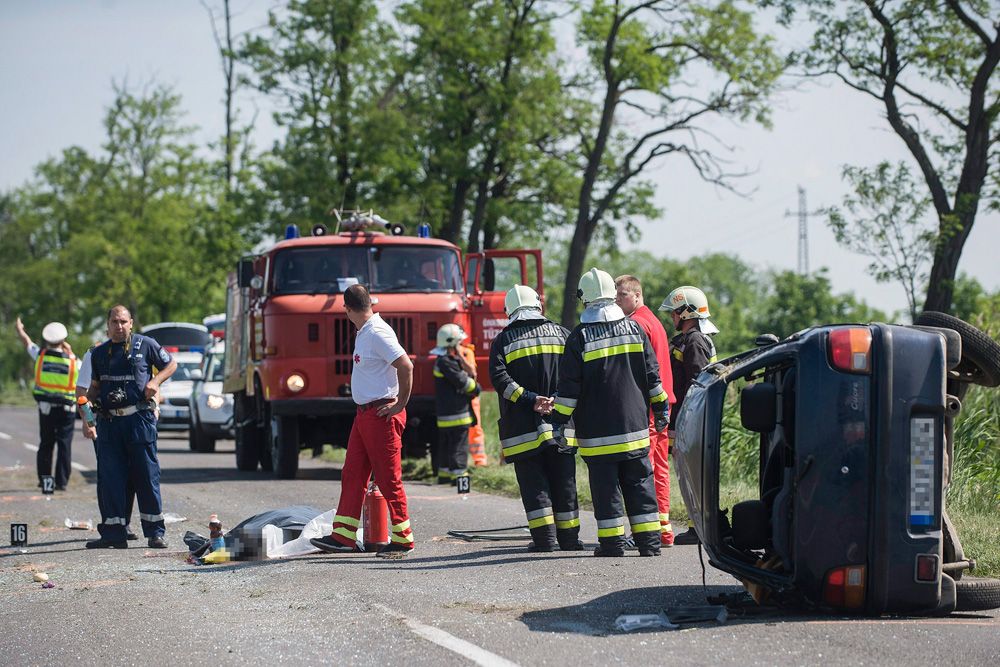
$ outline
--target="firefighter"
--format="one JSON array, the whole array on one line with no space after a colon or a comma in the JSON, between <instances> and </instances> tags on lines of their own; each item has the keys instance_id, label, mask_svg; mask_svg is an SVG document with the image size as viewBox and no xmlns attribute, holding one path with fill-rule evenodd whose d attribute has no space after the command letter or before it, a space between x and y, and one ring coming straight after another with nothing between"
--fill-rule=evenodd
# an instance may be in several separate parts
<instances>
[{"instance_id":1,"label":"firefighter","mask_svg":"<svg viewBox=\"0 0 1000 667\"><path fill-rule=\"evenodd\" d=\"M648 337L659 366L661 384L668 395L668 402L673 410L674 402L673 383L668 340L662 323L644 302L641 282L635 276L625 275L615 278L616 292L616 302L626 315L638 323ZM652 467L659 511L661 546L668 547L673 546L674 536L669 518L670 504L669 445L668 435L656 430L652 411L649 412L650 462Z\"/></svg>"},{"instance_id":2,"label":"firefighter","mask_svg":"<svg viewBox=\"0 0 1000 667\"><path fill-rule=\"evenodd\" d=\"M18 316L16 320L16 332L35 363L33 394L38 406L40 439L36 459L38 485L42 487L42 477L53 474L53 450L57 449L54 482L56 490L65 490L71 471L71 447L75 425L74 406L76 377L78 369L77 360L66 340L69 332L61 322L51 322L43 328L42 335L45 345L43 350L31 340Z\"/></svg>"},{"instance_id":3,"label":"firefighter","mask_svg":"<svg viewBox=\"0 0 1000 667\"><path fill-rule=\"evenodd\" d=\"M661 383L657 361L649 340L637 322L628 318L615 302L616 287L609 273L593 268L581 277L577 294L585 306L580 323L568 337L560 364L558 386L550 419L557 425L564 425L573 417L577 446L588 468L599 541L594 556L623 557L626 542L624 525L627 517L640 556L658 556L661 548L659 513L649 457L648 413L652 409L656 431L666 430L669 416L668 396Z\"/></svg>"},{"instance_id":4,"label":"firefighter","mask_svg":"<svg viewBox=\"0 0 1000 667\"><path fill-rule=\"evenodd\" d=\"M485 446L485 433L482 427L480 397L476 396L471 402L472 409L475 420L469 429L469 454L475 467L482 467L488 465L488 461ZM475 346L463 343L458 349L467 366L466 370L474 379L478 380L475 355Z\"/></svg>"},{"instance_id":5,"label":"firefighter","mask_svg":"<svg viewBox=\"0 0 1000 667\"><path fill-rule=\"evenodd\" d=\"M489 367L491 380L499 398L500 417L499 432L504 460L513 463L532 538L531 551L551 552L557 543L563 551L578 551L584 547L578 538L580 524L576 488L575 459L575 441L570 430L565 431L571 438L555 436L552 425L542 420L540 413L551 409L551 398L555 393L559 366L568 333L566 329L546 319L542 314L540 301L536 292L528 286L516 285L506 293L505 309L510 322L492 342Z\"/></svg>"},{"instance_id":6,"label":"firefighter","mask_svg":"<svg viewBox=\"0 0 1000 667\"><path fill-rule=\"evenodd\" d=\"M469 427L477 421L471 408L471 400L480 394L481 388L472 375L473 370L463 359L458 346L468 337L458 324L450 323L442 326L437 333L437 347L430 352L437 355L433 371L435 382L435 402L438 432L438 483L453 484L460 477L467 476Z\"/></svg>"},{"instance_id":7,"label":"firefighter","mask_svg":"<svg viewBox=\"0 0 1000 667\"><path fill-rule=\"evenodd\" d=\"M694 286L682 286L672 290L658 310L670 312L674 328L678 332L671 341L671 363L676 401L671 416L669 427L670 442L673 442L676 420L685 396L692 382L704 367L717 360L716 350L712 337L720 331L710 320L708 300L703 291ZM699 544L699 539L692 522L689 518L687 531L675 537L674 544L683 545Z\"/></svg>"},{"instance_id":8,"label":"firefighter","mask_svg":"<svg viewBox=\"0 0 1000 667\"><path fill-rule=\"evenodd\" d=\"M152 338L132 333L133 320L126 306L118 305L110 309L107 320L109 339L91 350L92 378L88 396L92 401L99 397L101 404L97 424L99 488L102 522L98 527L101 538L85 544L89 548L127 548L127 486L130 479L134 482L143 532L150 548L167 548L160 490L160 468L157 456L156 397L160 385L176 371L176 361ZM156 366L162 370L154 375Z\"/></svg>"}]
</instances>

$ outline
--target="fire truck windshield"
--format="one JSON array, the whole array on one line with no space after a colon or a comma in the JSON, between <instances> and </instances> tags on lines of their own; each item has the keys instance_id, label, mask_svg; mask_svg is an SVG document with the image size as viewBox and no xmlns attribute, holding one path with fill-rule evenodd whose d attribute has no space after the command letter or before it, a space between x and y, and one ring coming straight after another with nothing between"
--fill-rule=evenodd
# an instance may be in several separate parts
<instances>
[{"instance_id":1,"label":"fire truck windshield","mask_svg":"<svg viewBox=\"0 0 1000 667\"><path fill-rule=\"evenodd\" d=\"M340 293L350 285L358 283L368 286L371 292L443 292L462 291L462 281L458 253L448 248L380 245L365 247L328 246L324 247L293 248L280 251L275 257L273 275L273 294L299 294Z\"/></svg>"}]
</instances>

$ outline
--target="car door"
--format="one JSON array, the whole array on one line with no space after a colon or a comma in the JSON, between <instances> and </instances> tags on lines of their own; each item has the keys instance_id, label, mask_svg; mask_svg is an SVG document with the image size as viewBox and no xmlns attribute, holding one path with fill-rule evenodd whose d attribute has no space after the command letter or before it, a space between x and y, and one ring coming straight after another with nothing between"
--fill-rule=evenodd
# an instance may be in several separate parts
<instances>
[{"instance_id":1,"label":"car door","mask_svg":"<svg viewBox=\"0 0 1000 667\"><path fill-rule=\"evenodd\" d=\"M495 249L466 255L465 262L466 293L469 299L469 309L471 325L470 340L474 344L479 380L484 389L492 389L488 368L490 347L494 338L501 332L508 322L504 307L506 292L516 284L528 285L538 292L544 307L543 278L541 251L536 249Z\"/></svg>"}]
</instances>

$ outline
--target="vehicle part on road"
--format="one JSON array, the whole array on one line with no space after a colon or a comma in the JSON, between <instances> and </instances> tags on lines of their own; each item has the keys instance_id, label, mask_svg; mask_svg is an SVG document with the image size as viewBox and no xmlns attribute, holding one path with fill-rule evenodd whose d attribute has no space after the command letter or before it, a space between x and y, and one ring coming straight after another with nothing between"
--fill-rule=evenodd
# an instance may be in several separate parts
<instances>
[{"instance_id":1,"label":"vehicle part on road","mask_svg":"<svg viewBox=\"0 0 1000 667\"><path fill-rule=\"evenodd\" d=\"M623 614L617 617L614 624L615 629L622 632L629 632L646 629L659 629L659 628L672 630L679 629L681 626L670 622L665 613L661 611L659 614Z\"/></svg>"},{"instance_id":2,"label":"vehicle part on road","mask_svg":"<svg viewBox=\"0 0 1000 667\"><path fill-rule=\"evenodd\" d=\"M171 524L186 521L187 518L172 512L168 512L163 515L163 519L165 524Z\"/></svg>"},{"instance_id":3,"label":"vehicle part on road","mask_svg":"<svg viewBox=\"0 0 1000 667\"><path fill-rule=\"evenodd\" d=\"M79 520L72 520L67 517L64 521L65 527L71 530L87 530L89 531L94 529L92 520L87 520L83 521Z\"/></svg>"},{"instance_id":4,"label":"vehicle part on road","mask_svg":"<svg viewBox=\"0 0 1000 667\"><path fill-rule=\"evenodd\" d=\"M1000 608L1000 579L966 577L955 582L956 590L956 611L976 611Z\"/></svg>"},{"instance_id":5,"label":"vehicle part on road","mask_svg":"<svg viewBox=\"0 0 1000 667\"><path fill-rule=\"evenodd\" d=\"M670 622L678 625L694 623L713 622L720 624L725 623L728 617L728 613L727 608L723 605L697 605L693 606L685 606L669 608L664 612Z\"/></svg>"},{"instance_id":6,"label":"vehicle part on road","mask_svg":"<svg viewBox=\"0 0 1000 667\"><path fill-rule=\"evenodd\" d=\"M958 375L960 380L988 387L1000 387L1000 345L984 332L960 319L947 314L934 311L925 311L917 317L915 324L955 330L962 338L962 361L954 370Z\"/></svg>"},{"instance_id":7,"label":"vehicle part on road","mask_svg":"<svg viewBox=\"0 0 1000 667\"><path fill-rule=\"evenodd\" d=\"M503 528L489 529L455 530L449 530L446 535L467 541L520 541L531 538L530 532L527 525Z\"/></svg>"}]
</instances>

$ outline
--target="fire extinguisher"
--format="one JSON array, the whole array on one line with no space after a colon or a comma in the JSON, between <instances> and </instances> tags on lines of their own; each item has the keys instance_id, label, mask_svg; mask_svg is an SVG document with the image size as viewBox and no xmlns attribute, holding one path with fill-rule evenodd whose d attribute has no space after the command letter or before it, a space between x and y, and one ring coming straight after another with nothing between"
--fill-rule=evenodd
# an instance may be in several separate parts
<instances>
[{"instance_id":1,"label":"fire extinguisher","mask_svg":"<svg viewBox=\"0 0 1000 667\"><path fill-rule=\"evenodd\" d=\"M364 519L363 523L364 543L366 551L374 551L383 546L387 545L389 541L388 520L388 509L387 502L375 483L371 481L364 502Z\"/></svg>"}]
</instances>

